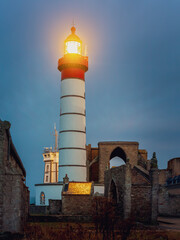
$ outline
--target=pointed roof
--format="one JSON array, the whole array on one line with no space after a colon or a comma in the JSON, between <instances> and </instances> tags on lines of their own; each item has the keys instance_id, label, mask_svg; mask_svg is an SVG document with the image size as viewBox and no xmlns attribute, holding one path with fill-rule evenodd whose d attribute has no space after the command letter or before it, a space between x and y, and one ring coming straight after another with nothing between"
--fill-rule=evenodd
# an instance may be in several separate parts
<instances>
[{"instance_id":1,"label":"pointed roof","mask_svg":"<svg viewBox=\"0 0 180 240\"><path fill-rule=\"evenodd\" d=\"M75 34L76 30L77 29L73 26L71 29L71 34L66 38L65 42L70 41L74 41L81 42L81 39Z\"/></svg>"}]
</instances>

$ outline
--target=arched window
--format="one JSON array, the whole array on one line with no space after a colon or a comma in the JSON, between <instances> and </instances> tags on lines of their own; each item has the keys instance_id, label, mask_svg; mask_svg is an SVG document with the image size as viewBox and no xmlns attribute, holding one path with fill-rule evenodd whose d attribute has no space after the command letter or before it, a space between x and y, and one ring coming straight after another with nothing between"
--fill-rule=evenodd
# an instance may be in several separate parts
<instances>
[{"instance_id":1,"label":"arched window","mask_svg":"<svg viewBox=\"0 0 180 240\"><path fill-rule=\"evenodd\" d=\"M40 197L40 205L45 205L45 196L44 192L41 192Z\"/></svg>"},{"instance_id":2,"label":"arched window","mask_svg":"<svg viewBox=\"0 0 180 240\"><path fill-rule=\"evenodd\" d=\"M118 147L116 148L112 151L112 152L110 156L110 168L115 167L116 167L126 164L126 155L122 148Z\"/></svg>"},{"instance_id":3,"label":"arched window","mask_svg":"<svg viewBox=\"0 0 180 240\"><path fill-rule=\"evenodd\" d=\"M49 171L49 166L48 164L46 170Z\"/></svg>"}]
</instances>

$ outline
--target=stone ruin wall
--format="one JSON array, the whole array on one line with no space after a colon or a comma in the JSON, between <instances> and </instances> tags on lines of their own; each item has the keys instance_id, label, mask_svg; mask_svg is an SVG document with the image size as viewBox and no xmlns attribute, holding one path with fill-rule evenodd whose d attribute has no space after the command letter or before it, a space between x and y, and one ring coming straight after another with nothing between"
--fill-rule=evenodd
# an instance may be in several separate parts
<instances>
[{"instance_id":1,"label":"stone ruin wall","mask_svg":"<svg viewBox=\"0 0 180 240\"><path fill-rule=\"evenodd\" d=\"M8 152L10 148L9 141L6 128L1 121L0 126L0 193L1 191L0 200L0 232L4 232L6 231L14 233L15 232L22 232L24 224L26 221L28 216L29 202L29 191L24 182L24 175L21 168L20 168L15 159L14 153L10 149L10 154L8 157Z\"/></svg>"},{"instance_id":2,"label":"stone ruin wall","mask_svg":"<svg viewBox=\"0 0 180 240\"><path fill-rule=\"evenodd\" d=\"M62 213L65 215L73 216L74 215L83 215L87 216L92 214L92 196L90 195L62 195Z\"/></svg>"},{"instance_id":3,"label":"stone ruin wall","mask_svg":"<svg viewBox=\"0 0 180 240\"><path fill-rule=\"evenodd\" d=\"M147 179L135 169L133 169L131 170L132 178L131 198L131 204L132 202L131 209L132 207L131 212L132 216L138 221L149 222L151 221L151 189L152 191L150 180Z\"/></svg>"},{"instance_id":4,"label":"stone ruin wall","mask_svg":"<svg viewBox=\"0 0 180 240\"><path fill-rule=\"evenodd\" d=\"M180 184L174 185L166 185L166 182L168 178L180 174L180 169L178 168L179 164L177 160L178 159L173 159L168 162L168 166L167 170L159 170L159 183L158 202L158 211L159 215L166 216L171 216L180 217Z\"/></svg>"},{"instance_id":5,"label":"stone ruin wall","mask_svg":"<svg viewBox=\"0 0 180 240\"><path fill-rule=\"evenodd\" d=\"M114 149L118 147L120 147L125 153L127 158L129 158L130 163L132 167L135 165L137 165L138 159L138 150L139 144L136 142L100 142L98 143L99 153L99 181L100 183L104 183L104 171L106 170L109 165L110 156Z\"/></svg>"},{"instance_id":6,"label":"stone ruin wall","mask_svg":"<svg viewBox=\"0 0 180 240\"><path fill-rule=\"evenodd\" d=\"M157 175L157 171L155 170L152 172L153 176L153 180L150 179L150 175L145 176L141 171L135 168L131 169L130 163L126 163L128 164L119 167L113 168L109 170L105 171L105 197L110 197L111 193L111 184L112 180L116 185L117 197L117 206L119 215L124 218L131 217L135 218L136 221L145 222L157 221L157 188L158 182Z\"/></svg>"}]
</instances>

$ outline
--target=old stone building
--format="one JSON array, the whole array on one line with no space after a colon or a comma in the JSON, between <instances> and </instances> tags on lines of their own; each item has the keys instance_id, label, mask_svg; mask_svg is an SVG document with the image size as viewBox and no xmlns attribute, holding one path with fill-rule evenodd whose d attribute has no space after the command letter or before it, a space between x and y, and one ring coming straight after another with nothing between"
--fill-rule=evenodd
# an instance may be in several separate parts
<instances>
[{"instance_id":1,"label":"old stone building","mask_svg":"<svg viewBox=\"0 0 180 240\"><path fill-rule=\"evenodd\" d=\"M169 159L167 169L159 170L159 193L158 210L159 214L163 215L174 216L180 217L180 158L174 158L170 160Z\"/></svg>"},{"instance_id":2,"label":"old stone building","mask_svg":"<svg viewBox=\"0 0 180 240\"><path fill-rule=\"evenodd\" d=\"M100 198L105 196L107 199L111 200L116 209L116 214L123 219L131 217L135 217L135 220L148 223L157 221L158 209L158 193L159 185L157 164L157 160L154 153L151 160L147 160L147 151L139 149L139 142L100 142L97 148L91 148L91 144L87 146L87 174L88 178L86 183L69 181L67 174L63 181L63 187L61 195L62 199L61 214L68 216L91 216L93 212L93 205L94 197L96 196ZM52 207L51 200L49 206Z\"/></svg>"},{"instance_id":3,"label":"old stone building","mask_svg":"<svg viewBox=\"0 0 180 240\"><path fill-rule=\"evenodd\" d=\"M138 165L145 170L149 170L150 168L150 162L147 158L147 152L148 151L139 149L139 143L137 142L121 141L110 141L108 142L99 142L97 148L91 148L91 147L90 143L86 148L87 152L87 165L88 179L89 181L93 181L96 183L104 183L104 171L110 168L110 162L116 157L118 157L117 161L123 163L119 160L122 159L125 164L128 158L132 167Z\"/></svg>"},{"instance_id":4,"label":"old stone building","mask_svg":"<svg viewBox=\"0 0 180 240\"><path fill-rule=\"evenodd\" d=\"M97 148L91 148L90 144L87 147L87 158L89 161L89 180L104 184L105 188L104 195L113 201L117 208L118 215L123 218L127 218L133 216L135 217L137 221L146 222L156 222L157 218L158 198L158 175L157 162L155 154L151 160L147 160L147 151L139 149L139 142L100 142ZM115 158L118 166L110 166L110 164Z\"/></svg>"},{"instance_id":5,"label":"old stone building","mask_svg":"<svg viewBox=\"0 0 180 240\"><path fill-rule=\"evenodd\" d=\"M104 184L105 189L104 193L106 197L113 199L116 203L120 215L125 218L129 216L136 216L136 220L146 222L155 222L158 215L176 216L180 216L180 158L174 158L168 161L167 169L158 169L156 157L154 153L152 159L148 160L147 155L148 155L146 150L139 149L139 142L99 142L97 148L92 148L90 144L87 147L87 169L89 181L94 181L95 183ZM110 164L115 158L119 164L117 168ZM121 163L123 159L124 163Z\"/></svg>"},{"instance_id":6,"label":"old stone building","mask_svg":"<svg viewBox=\"0 0 180 240\"><path fill-rule=\"evenodd\" d=\"M139 142L115 141L110 141L108 142L99 142L98 147L94 148L90 144L86 146L87 162L87 183L75 182L69 182L68 175L64 179L65 181L61 183L57 182L55 193L57 193L56 201L52 199L48 201L49 209L53 208L53 212L57 212L64 215L76 216L79 215L90 216L92 212L93 199L95 195L99 197L104 196L113 201L114 206L116 206L116 211L119 216L124 219L130 217L134 217L136 221L148 223L156 223L158 214L164 215L179 216L180 184L180 158L171 159L168 163L168 168L164 170L160 170L159 171L155 152L152 158L148 160L148 152L144 149L139 149ZM86 192L86 184L91 187L91 191ZM54 183L47 187L54 189ZM62 190L58 188L60 184L62 186Z\"/></svg>"},{"instance_id":7,"label":"old stone building","mask_svg":"<svg viewBox=\"0 0 180 240\"><path fill-rule=\"evenodd\" d=\"M92 211L92 205L94 189L93 183L87 182L67 182L64 186L62 193L62 210L63 214L68 215L84 215L86 216L91 215Z\"/></svg>"},{"instance_id":8,"label":"old stone building","mask_svg":"<svg viewBox=\"0 0 180 240\"><path fill-rule=\"evenodd\" d=\"M0 121L0 232L10 232L14 233L23 231L23 228L28 216L29 200L29 191L25 184L26 172L24 168L21 160L16 150L11 138L10 129L10 123L6 121Z\"/></svg>"}]
</instances>

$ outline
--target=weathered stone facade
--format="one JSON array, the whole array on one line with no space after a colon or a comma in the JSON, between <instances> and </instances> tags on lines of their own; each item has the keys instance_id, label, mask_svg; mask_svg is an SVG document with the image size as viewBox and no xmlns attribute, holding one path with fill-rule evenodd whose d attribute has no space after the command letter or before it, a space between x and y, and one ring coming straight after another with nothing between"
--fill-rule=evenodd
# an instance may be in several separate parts
<instances>
[{"instance_id":1,"label":"weathered stone facade","mask_svg":"<svg viewBox=\"0 0 180 240\"><path fill-rule=\"evenodd\" d=\"M93 181L97 183L99 180L99 157L98 159L99 149L97 148L91 148L91 144L90 144L86 146L87 164L87 181Z\"/></svg>"},{"instance_id":2,"label":"weathered stone facade","mask_svg":"<svg viewBox=\"0 0 180 240\"><path fill-rule=\"evenodd\" d=\"M130 197L131 191L131 167L129 163L127 163L126 167L125 165L120 167L113 168L109 170L105 171L105 181L104 179L105 185L105 197L107 197L111 199L116 204L117 202L118 213L122 218L126 218L130 217L131 211L131 195Z\"/></svg>"},{"instance_id":3,"label":"weathered stone facade","mask_svg":"<svg viewBox=\"0 0 180 240\"><path fill-rule=\"evenodd\" d=\"M87 182L86 183L80 182L67 182L67 179L64 178L64 185L62 193L62 213L65 215L71 215L69 216L78 215L83 215L87 216L92 214L92 204L94 189L93 183ZM65 181L66 179L66 183Z\"/></svg>"},{"instance_id":4,"label":"weathered stone facade","mask_svg":"<svg viewBox=\"0 0 180 240\"><path fill-rule=\"evenodd\" d=\"M158 214L176 216L180 216L180 158L172 159L168 162L168 168L165 170L158 170L156 154L154 152L152 159L148 160L147 155L147 151L143 149L139 149L139 142L100 142L97 148L92 148L90 144L86 146L87 158L87 183L94 182L97 188L96 195L102 198L103 194L99 194L98 184L102 186L104 183L105 187L105 197L111 199L114 206L116 206L116 214L123 219L130 217L132 217L137 221L148 223L156 223ZM53 199L48 209L48 214L58 214L61 208L61 214L68 216L92 216L93 201L95 196L93 192L86 194L77 193L82 192L86 189L82 185L86 183L71 182L75 189L70 188L68 176L64 177L64 183L62 193L62 208L60 207L61 203ZM117 156L124 161L122 166L110 168L110 161ZM169 185L168 181L172 182Z\"/></svg>"},{"instance_id":5,"label":"weathered stone facade","mask_svg":"<svg viewBox=\"0 0 180 240\"><path fill-rule=\"evenodd\" d=\"M158 204L158 211L160 215L173 216L175 216L180 217L180 158L175 158L170 160L169 159L167 169L161 170L159 170L159 191L158 195L159 199Z\"/></svg>"},{"instance_id":6,"label":"weathered stone facade","mask_svg":"<svg viewBox=\"0 0 180 240\"><path fill-rule=\"evenodd\" d=\"M125 219L129 217L133 217L136 221L147 222L156 222L157 218L157 208L158 204L157 200L158 182L158 173L156 169L151 170L150 174L145 171L143 171L141 167L136 166L132 167L127 161L126 165L114 168L108 169L110 170L105 171L105 196L113 200L116 204L118 215Z\"/></svg>"},{"instance_id":7,"label":"weathered stone facade","mask_svg":"<svg viewBox=\"0 0 180 240\"><path fill-rule=\"evenodd\" d=\"M104 171L110 168L110 161L113 155L113 152L117 150L115 149L120 149L120 152L119 157L120 157L126 162L128 158L132 167L138 164L139 165L148 170L149 170L150 166L149 162L147 159L147 152L148 151L139 149L139 143L137 142L113 141L109 142L99 142L98 144L98 148L91 148L90 144L86 147L87 151L87 161L89 177L88 180L100 183L104 183Z\"/></svg>"},{"instance_id":8,"label":"weathered stone facade","mask_svg":"<svg viewBox=\"0 0 180 240\"><path fill-rule=\"evenodd\" d=\"M51 200L50 198L49 203L49 214L53 214L51 215L56 214L60 214L62 210L62 200Z\"/></svg>"},{"instance_id":9,"label":"weathered stone facade","mask_svg":"<svg viewBox=\"0 0 180 240\"><path fill-rule=\"evenodd\" d=\"M22 232L23 228L28 216L29 202L29 191L24 182L25 181L26 173L20 158L13 144L10 133L9 128L10 130L10 123L6 121L0 121L0 232L6 232L6 231L14 233L17 232Z\"/></svg>"},{"instance_id":10,"label":"weathered stone facade","mask_svg":"<svg viewBox=\"0 0 180 240\"><path fill-rule=\"evenodd\" d=\"M138 158L138 149L139 143L135 142L100 142L98 143L99 151L99 182L102 183L104 182L104 172L108 167L109 169L109 162L111 158L112 157L110 157L114 149L119 148L123 150L125 154L125 156L123 159L126 163L127 158L131 159L131 165L133 166L137 164Z\"/></svg>"},{"instance_id":11,"label":"weathered stone facade","mask_svg":"<svg viewBox=\"0 0 180 240\"><path fill-rule=\"evenodd\" d=\"M127 161L131 166L132 171L129 177L132 183L131 188L132 197L131 200L131 213L134 213L134 216L151 216L151 221L156 221L158 212L161 215L180 216L180 158L176 158L169 160L167 169L162 170L158 170L156 155L154 153L151 160L148 160L146 150L139 149L139 142L98 142L98 148L91 148L90 143L87 147L87 163L89 176L88 180L107 185L106 180L107 176L104 179L104 174L110 167L110 162L113 157L117 156L123 160L127 167ZM122 179L125 173L122 166L120 170L111 169L111 172L116 175L116 171L119 171L119 180L121 184L116 180L120 188L121 185L122 196L121 200L127 205L127 200L123 200L126 192L125 189L126 183ZM106 191L110 191L106 187ZM123 211L126 211L123 204L124 209ZM146 199L150 199L147 202Z\"/></svg>"},{"instance_id":12,"label":"weathered stone facade","mask_svg":"<svg viewBox=\"0 0 180 240\"><path fill-rule=\"evenodd\" d=\"M90 213L91 215L92 207L92 196L90 195L63 195L62 198L62 213L65 215L83 215L88 216Z\"/></svg>"}]
</instances>

